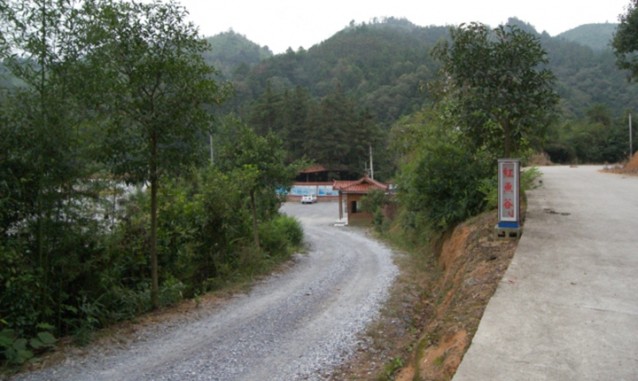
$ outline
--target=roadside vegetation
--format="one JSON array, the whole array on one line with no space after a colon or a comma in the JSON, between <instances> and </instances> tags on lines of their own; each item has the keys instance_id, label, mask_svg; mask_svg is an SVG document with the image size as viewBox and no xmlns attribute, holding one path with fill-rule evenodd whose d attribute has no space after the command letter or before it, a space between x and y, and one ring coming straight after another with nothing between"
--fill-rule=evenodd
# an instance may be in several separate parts
<instances>
[{"instance_id":1,"label":"roadside vegetation","mask_svg":"<svg viewBox=\"0 0 638 381\"><path fill-rule=\"evenodd\" d=\"M493 164L497 157L522 157L524 164L532 164L535 142L545 141L548 133L552 142L543 146L548 157L559 163L623 161L626 151L620 146L627 143L623 120L615 121L604 107L593 107L587 113L585 121L556 125L558 97L552 90L553 73L539 69L546 62L545 54L537 40L516 29L498 28L491 32L482 25L471 24L451 29L451 41L438 46L433 54L442 61L442 82L436 83L441 95L433 107L399 121L391 130L392 146L399 158L397 184L399 190L394 202L375 194L368 195L362 204L375 216L374 223L378 235L407 254L398 259L402 273L383 316L372 329L386 332L384 339L376 339L373 330L367 334L375 344L375 361L367 354L357 354L352 361L338 369L335 377L357 379L365 374L376 374L376 380L448 380L452 378L470 344L484 310L509 264L516 246L516 239L495 239L494 229L497 201ZM525 210L525 191L534 188L541 173L531 165L522 172L521 189ZM633 69L627 61L620 60L619 67ZM521 60L501 58L516 54ZM514 100L507 109L501 107ZM490 57L502 57L494 62ZM634 14L635 5L628 11ZM497 62L508 62L500 67Z\"/></svg>"},{"instance_id":2,"label":"roadside vegetation","mask_svg":"<svg viewBox=\"0 0 638 381\"><path fill-rule=\"evenodd\" d=\"M0 368L18 366L54 346L57 338L72 335L78 344L87 344L95 330L224 286L266 273L300 247L304 236L298 221L278 213L281 191L290 185L298 166L286 160L281 140L260 136L238 121L220 118L214 123L212 111L227 97L229 87L216 78L214 69L203 61L202 54L208 47L193 25L184 22L185 10L175 3L137 3L100 0L80 3L47 0L22 2L2 1L1 49L4 64L17 83L0 94Z\"/></svg>"},{"instance_id":3,"label":"roadside vegetation","mask_svg":"<svg viewBox=\"0 0 638 381\"><path fill-rule=\"evenodd\" d=\"M439 90L437 101L433 106L398 122L391 131L393 149L398 159L397 192L395 201L374 193L364 197L363 206L374 215L374 225L380 236L407 254L398 260L403 272L389 306L379 324L391 339L384 343L380 340L378 352L387 360L382 369L373 369L379 380L406 379L446 380L452 376L472 338L484 309L509 263L516 243L515 239L495 240L494 226L497 221L494 209L498 206L497 181L494 164L499 157L521 157L527 165L533 153L533 142L541 140L555 113L559 97L552 91L554 76L540 66L547 58L537 39L515 27L500 27L492 31L479 23L451 29L452 40L438 46L435 55L441 62L441 81L434 84ZM521 194L534 185L541 172L531 166L522 173ZM356 362L365 356L360 355L355 361L339 370L338 377L356 375L362 367Z\"/></svg>"}]
</instances>

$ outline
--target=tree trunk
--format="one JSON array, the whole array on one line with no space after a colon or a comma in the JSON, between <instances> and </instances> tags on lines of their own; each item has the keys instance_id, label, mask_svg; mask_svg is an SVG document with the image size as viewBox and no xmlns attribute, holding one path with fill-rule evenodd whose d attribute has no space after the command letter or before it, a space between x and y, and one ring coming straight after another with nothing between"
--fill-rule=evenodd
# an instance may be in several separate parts
<instances>
[{"instance_id":1,"label":"tree trunk","mask_svg":"<svg viewBox=\"0 0 638 381\"><path fill-rule=\"evenodd\" d=\"M504 158L511 158L512 153L513 149L513 144L512 133L509 121L505 121L502 125L504 136Z\"/></svg>"},{"instance_id":2,"label":"tree trunk","mask_svg":"<svg viewBox=\"0 0 638 381\"><path fill-rule=\"evenodd\" d=\"M251 204L253 223L253 228L254 242L257 249L259 249L260 245L258 229L257 213L256 206L255 195L255 191L251 189L250 194Z\"/></svg>"},{"instance_id":3,"label":"tree trunk","mask_svg":"<svg viewBox=\"0 0 638 381\"><path fill-rule=\"evenodd\" d=\"M157 240L157 197L158 185L157 162L157 136L152 133L151 142L150 174L151 202L151 225L150 248L151 270L151 304L153 309L157 309L159 306L159 292L158 269Z\"/></svg>"}]
</instances>

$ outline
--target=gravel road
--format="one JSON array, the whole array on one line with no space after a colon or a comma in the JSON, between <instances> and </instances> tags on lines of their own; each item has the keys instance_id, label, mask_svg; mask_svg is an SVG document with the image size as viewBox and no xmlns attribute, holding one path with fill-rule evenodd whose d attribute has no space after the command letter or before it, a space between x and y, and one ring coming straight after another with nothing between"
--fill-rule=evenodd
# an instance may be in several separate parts
<instances>
[{"instance_id":1,"label":"gravel road","mask_svg":"<svg viewBox=\"0 0 638 381\"><path fill-rule=\"evenodd\" d=\"M175 325L159 324L149 328L139 335L139 339L122 349L98 350L78 359L70 358L61 365L41 371L17 376L16 380L288 380L322 380L357 347L357 336L377 314L398 271L392 261L392 252L381 244L367 237L363 230L332 226L339 214L336 202L305 205L286 203L282 211L298 218L303 224L309 248L308 253L294 256L295 265L289 270L272 276L255 287L249 293L235 297L221 307L202 315L198 320Z\"/></svg>"}]
</instances>

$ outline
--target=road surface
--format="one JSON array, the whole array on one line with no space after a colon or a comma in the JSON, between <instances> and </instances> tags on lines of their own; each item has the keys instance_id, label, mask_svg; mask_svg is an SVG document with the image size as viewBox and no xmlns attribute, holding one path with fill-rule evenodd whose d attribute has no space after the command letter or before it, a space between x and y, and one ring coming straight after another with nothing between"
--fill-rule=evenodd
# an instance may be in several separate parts
<instances>
[{"instance_id":1,"label":"road surface","mask_svg":"<svg viewBox=\"0 0 638 381\"><path fill-rule=\"evenodd\" d=\"M308 253L297 255L295 265L288 271L274 275L256 286L249 294L236 297L217 310L212 311L196 321L175 326L160 324L140 333L140 338L126 348L114 350L95 349L86 357L70 358L61 365L38 372L17 376L19 380L175 380L321 380L356 348L358 335L377 314L397 273L390 250L366 236L362 230L334 226L338 213L337 203L322 203L307 205L288 203L282 207L285 213L296 216L303 224L309 247Z\"/></svg>"},{"instance_id":2,"label":"road surface","mask_svg":"<svg viewBox=\"0 0 638 381\"><path fill-rule=\"evenodd\" d=\"M529 193L527 215L524 232L512 261L495 294L489 302L474 339L455 376L454 381L615 380L638 380L638 178L599 172L600 167L582 166L577 168L563 167L544 167L541 187Z\"/></svg>"}]
</instances>

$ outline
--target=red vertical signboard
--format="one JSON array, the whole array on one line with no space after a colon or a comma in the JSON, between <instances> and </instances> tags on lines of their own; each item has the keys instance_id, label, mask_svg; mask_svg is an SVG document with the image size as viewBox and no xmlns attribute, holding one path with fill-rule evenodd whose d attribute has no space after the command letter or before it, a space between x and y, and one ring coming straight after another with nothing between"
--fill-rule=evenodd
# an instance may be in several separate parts
<instances>
[{"instance_id":1,"label":"red vertical signboard","mask_svg":"<svg viewBox=\"0 0 638 381\"><path fill-rule=\"evenodd\" d=\"M499 219L498 228L513 228L515 229L520 227L520 159L498 159L498 215Z\"/></svg>"}]
</instances>

